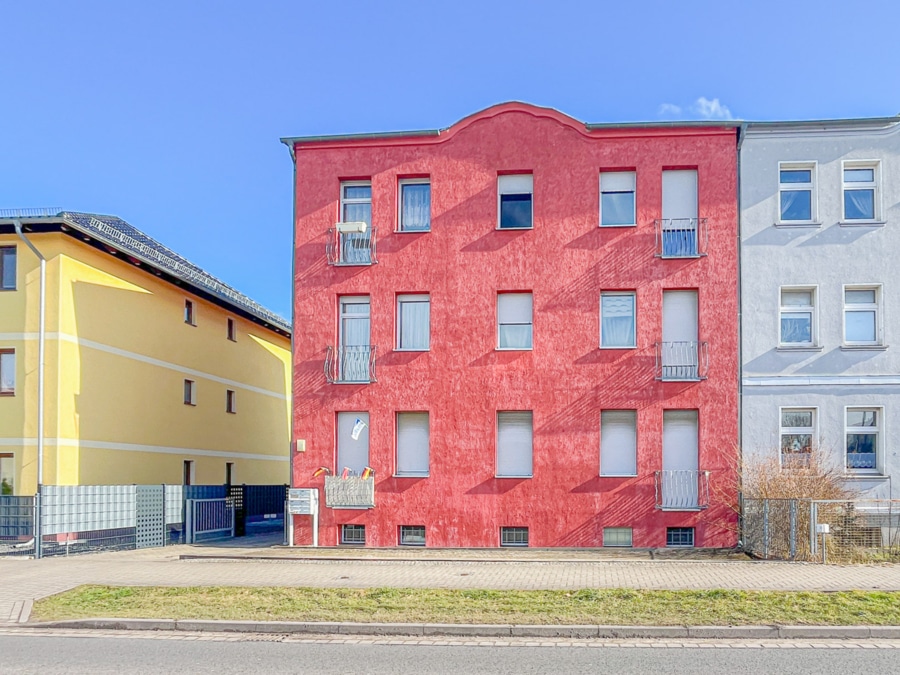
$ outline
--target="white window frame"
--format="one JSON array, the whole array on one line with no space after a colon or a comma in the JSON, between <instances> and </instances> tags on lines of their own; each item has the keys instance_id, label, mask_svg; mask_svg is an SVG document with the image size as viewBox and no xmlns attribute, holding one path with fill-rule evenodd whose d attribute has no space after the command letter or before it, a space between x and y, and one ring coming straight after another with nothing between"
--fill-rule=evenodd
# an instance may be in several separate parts
<instances>
[{"instance_id":1,"label":"white window frame","mask_svg":"<svg viewBox=\"0 0 900 675\"><path fill-rule=\"evenodd\" d=\"M16 396L17 380L17 363L16 350L13 348L8 348L4 347L0 349L0 366L5 359L8 365L10 359L12 362L12 388L9 388L0 390L0 396L8 397L9 396ZM3 358L5 355L6 359Z\"/></svg>"},{"instance_id":2,"label":"white window frame","mask_svg":"<svg viewBox=\"0 0 900 675\"><path fill-rule=\"evenodd\" d=\"M881 162L877 160L844 160L841 164L841 223L846 225L863 224L881 224L882 220L881 190ZM873 189L873 219L848 219L845 207L845 194L847 190L857 190L860 189ZM873 169L873 182L845 182L845 171L854 169Z\"/></svg>"},{"instance_id":3,"label":"white window frame","mask_svg":"<svg viewBox=\"0 0 900 675\"><path fill-rule=\"evenodd\" d=\"M636 194L636 171L630 170L624 170L620 171L614 170L600 171L599 182L600 189L599 212L599 226L603 228L630 227L636 227L636 211L637 207ZM603 197L604 193L611 194L623 194L629 192L632 194L633 204L632 218L630 223L607 225L603 225ZM616 190L604 190L603 183L603 176L619 175L628 173L631 177L633 186L630 191Z\"/></svg>"},{"instance_id":4,"label":"white window frame","mask_svg":"<svg viewBox=\"0 0 900 675\"><path fill-rule=\"evenodd\" d=\"M818 296L818 285L803 285L793 286L779 286L777 300L779 308L777 326L777 344L780 349L817 349L819 345ZM782 341L782 315L786 313L798 313L807 311L811 312L811 342L807 343ZM795 306L783 304L783 292L811 292L811 305L799 305Z\"/></svg>"},{"instance_id":5,"label":"white window frame","mask_svg":"<svg viewBox=\"0 0 900 675\"><path fill-rule=\"evenodd\" d=\"M604 527L602 531L602 546L605 548L633 548L633 527ZM628 543L618 543L620 536L627 533L628 537Z\"/></svg>"},{"instance_id":6,"label":"white window frame","mask_svg":"<svg viewBox=\"0 0 900 675\"><path fill-rule=\"evenodd\" d=\"M865 348L880 347L884 344L883 333L883 296L881 284L848 284L842 286L842 346L852 348ZM861 310L875 312L875 341L848 341L846 333L847 321L847 313ZM846 296L847 291L875 291L875 303L847 303Z\"/></svg>"},{"instance_id":7,"label":"white window frame","mask_svg":"<svg viewBox=\"0 0 900 675\"><path fill-rule=\"evenodd\" d=\"M637 335L637 312L636 291L602 291L600 297L600 335L599 348L609 350L636 349ZM603 298L606 296L632 296L632 331L634 338L631 345L613 346L605 346L603 343Z\"/></svg>"},{"instance_id":8,"label":"white window frame","mask_svg":"<svg viewBox=\"0 0 900 675\"><path fill-rule=\"evenodd\" d=\"M817 161L786 161L778 163L778 180L777 213L776 223L781 226L802 226L819 225L818 216ZM787 191L802 191L803 189L810 192L810 220L786 220L782 218L782 202L781 193ZM803 171L810 170L810 183L781 183L781 171Z\"/></svg>"},{"instance_id":9,"label":"white window frame","mask_svg":"<svg viewBox=\"0 0 900 675\"><path fill-rule=\"evenodd\" d=\"M884 463L884 439L886 434L885 427L884 407L877 405L850 405L844 407L843 469L846 474L853 474L882 475ZM874 430L876 436L875 459L875 468L871 469L862 468L856 469L848 467L847 462L848 449L847 442L847 436L851 433L871 434ZM855 427L849 426L847 417L849 412L858 410L876 411L876 427Z\"/></svg>"},{"instance_id":10,"label":"white window frame","mask_svg":"<svg viewBox=\"0 0 900 675\"><path fill-rule=\"evenodd\" d=\"M524 173L520 174L502 174L497 176L497 217L496 230L513 231L530 230L534 228L534 185L533 174L529 173ZM501 209L502 195L506 194L529 194L531 198L530 203L531 207L530 212L530 225L527 227L501 227ZM511 190L507 191L501 185L505 179L512 179L514 178L525 179L529 179L531 184L527 191L519 190L513 191Z\"/></svg>"},{"instance_id":11,"label":"white window frame","mask_svg":"<svg viewBox=\"0 0 900 675\"><path fill-rule=\"evenodd\" d=\"M783 442L784 435L792 435L809 434L811 438L810 443L810 454L814 453L818 446L818 429L819 409L815 406L781 406L778 410L779 429L778 444L779 461L781 468L804 468L801 466L793 467L784 463ZM809 412L812 414L810 427L792 427L784 426L783 421L783 414L786 412Z\"/></svg>"},{"instance_id":12,"label":"white window frame","mask_svg":"<svg viewBox=\"0 0 900 675\"><path fill-rule=\"evenodd\" d=\"M532 351L534 347L534 302L533 293L529 291L527 292L498 292L496 302L496 320L497 324L496 331L496 350L503 351ZM500 301L501 296L517 296L515 295L528 296L531 301L531 321L526 323L522 322L500 322ZM531 325L531 345L527 347L507 347L501 346L500 338L501 326L506 325Z\"/></svg>"},{"instance_id":13,"label":"white window frame","mask_svg":"<svg viewBox=\"0 0 900 675\"><path fill-rule=\"evenodd\" d=\"M396 304L396 330L395 351L424 352L430 351L430 326L431 322L430 301L430 294L426 293L418 294L398 294ZM401 343L402 331L402 303L428 303L428 346L423 348L419 347L403 347Z\"/></svg>"},{"instance_id":14,"label":"white window frame","mask_svg":"<svg viewBox=\"0 0 900 675\"><path fill-rule=\"evenodd\" d=\"M431 419L429 411L412 411L399 411L395 413L395 455L394 459L395 465L394 477L428 477L430 474L430 446L431 432L430 425ZM428 426L428 445L426 450L427 465L425 471L400 471L400 420L403 415L423 415L426 417Z\"/></svg>"},{"instance_id":15,"label":"white window frame","mask_svg":"<svg viewBox=\"0 0 900 675\"><path fill-rule=\"evenodd\" d=\"M406 178L398 179L397 202L397 226L395 231L399 233L422 233L431 231L431 210L429 209L428 227L424 229L403 229L403 190L404 186L413 185L428 185L430 191L431 181L430 177L422 177L420 178Z\"/></svg>"},{"instance_id":16,"label":"white window frame","mask_svg":"<svg viewBox=\"0 0 900 675\"><path fill-rule=\"evenodd\" d=\"M344 222L344 207L348 204L364 204L368 203L371 208L373 201L372 184L371 180L349 180L340 182L339 207L339 212L337 222ZM370 198L345 198L345 187L370 187ZM370 210L370 220L372 219ZM372 223L367 223L371 227Z\"/></svg>"},{"instance_id":17,"label":"white window frame","mask_svg":"<svg viewBox=\"0 0 900 675\"><path fill-rule=\"evenodd\" d=\"M497 412L495 418L496 429L495 436L495 478L533 478L534 468L534 420L533 411L529 410L503 410ZM530 460L530 470L528 473L500 474L500 455L501 451L500 440L500 422L501 416L509 414L517 415L528 414L531 418L531 447L529 448Z\"/></svg>"}]
</instances>

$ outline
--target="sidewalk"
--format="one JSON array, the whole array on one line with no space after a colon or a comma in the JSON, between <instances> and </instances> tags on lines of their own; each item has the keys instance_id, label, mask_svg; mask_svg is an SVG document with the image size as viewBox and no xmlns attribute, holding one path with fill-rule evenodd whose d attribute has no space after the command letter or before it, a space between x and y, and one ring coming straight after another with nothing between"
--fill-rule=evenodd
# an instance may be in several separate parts
<instances>
[{"instance_id":1,"label":"sidewalk","mask_svg":"<svg viewBox=\"0 0 900 675\"><path fill-rule=\"evenodd\" d=\"M286 549L279 547L240 546L240 539L218 546L181 546L38 560L0 559L0 623L12 623L25 618L31 601L84 584L190 586L258 586L472 588L507 590L604 588L794 590L900 590L900 564L846 566L720 559L692 560L651 559L646 552L614 559L596 551L533 549L522 551L431 549Z\"/></svg>"}]
</instances>

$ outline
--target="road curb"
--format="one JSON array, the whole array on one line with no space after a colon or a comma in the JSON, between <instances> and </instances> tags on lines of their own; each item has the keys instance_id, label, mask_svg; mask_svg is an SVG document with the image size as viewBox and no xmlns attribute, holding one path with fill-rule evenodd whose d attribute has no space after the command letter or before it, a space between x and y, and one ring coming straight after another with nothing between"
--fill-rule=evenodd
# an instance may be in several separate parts
<instances>
[{"instance_id":1,"label":"road curb","mask_svg":"<svg viewBox=\"0 0 900 675\"><path fill-rule=\"evenodd\" d=\"M489 638L494 637L523 637L589 639L770 639L838 640L845 639L900 639L900 626L788 626L766 625L740 626L648 626L448 624L339 622L297 622L283 621L261 622L250 621L99 618L18 624L21 628L107 630L214 632L332 635L401 636L422 637L433 636Z\"/></svg>"}]
</instances>

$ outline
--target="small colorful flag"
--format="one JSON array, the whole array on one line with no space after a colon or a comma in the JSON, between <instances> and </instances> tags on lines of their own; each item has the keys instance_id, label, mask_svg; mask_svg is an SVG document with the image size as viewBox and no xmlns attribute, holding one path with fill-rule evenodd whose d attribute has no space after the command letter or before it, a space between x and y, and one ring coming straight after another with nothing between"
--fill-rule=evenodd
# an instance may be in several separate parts
<instances>
[{"instance_id":1,"label":"small colorful flag","mask_svg":"<svg viewBox=\"0 0 900 675\"><path fill-rule=\"evenodd\" d=\"M367 425L361 418L357 418L351 432L351 437L354 441L359 439L360 435L364 429Z\"/></svg>"},{"instance_id":2,"label":"small colorful flag","mask_svg":"<svg viewBox=\"0 0 900 675\"><path fill-rule=\"evenodd\" d=\"M374 474L374 470L370 467L366 466L368 467L365 467L361 475L361 477L363 480L367 479Z\"/></svg>"},{"instance_id":3,"label":"small colorful flag","mask_svg":"<svg viewBox=\"0 0 900 675\"><path fill-rule=\"evenodd\" d=\"M331 471L326 466L322 466L317 469L313 472L313 477L317 477L321 475L330 475Z\"/></svg>"},{"instance_id":4,"label":"small colorful flag","mask_svg":"<svg viewBox=\"0 0 900 675\"><path fill-rule=\"evenodd\" d=\"M348 467L344 467L342 472L341 474L341 478L345 480L349 478L350 474L350 468Z\"/></svg>"}]
</instances>

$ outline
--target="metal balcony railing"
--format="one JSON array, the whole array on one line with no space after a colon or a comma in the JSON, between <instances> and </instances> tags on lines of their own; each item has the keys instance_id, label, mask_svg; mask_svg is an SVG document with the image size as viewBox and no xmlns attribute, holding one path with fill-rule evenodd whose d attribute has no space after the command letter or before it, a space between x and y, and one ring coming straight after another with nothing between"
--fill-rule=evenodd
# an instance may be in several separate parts
<instances>
[{"instance_id":1,"label":"metal balcony railing","mask_svg":"<svg viewBox=\"0 0 900 675\"><path fill-rule=\"evenodd\" d=\"M709 367L708 342L683 341L679 342L656 342L656 379L664 381L699 381L707 378Z\"/></svg>"},{"instance_id":2,"label":"metal balcony railing","mask_svg":"<svg viewBox=\"0 0 900 675\"><path fill-rule=\"evenodd\" d=\"M655 486L656 508L666 510L695 510L704 509L709 506L709 471L681 470L661 470L655 472Z\"/></svg>"},{"instance_id":3,"label":"metal balcony railing","mask_svg":"<svg viewBox=\"0 0 900 675\"><path fill-rule=\"evenodd\" d=\"M328 264L340 266L367 266L377 262L376 253L376 228L370 228L363 232L341 232L336 228L329 228L328 233L328 240L326 244L326 253Z\"/></svg>"},{"instance_id":4,"label":"metal balcony railing","mask_svg":"<svg viewBox=\"0 0 900 675\"><path fill-rule=\"evenodd\" d=\"M325 374L329 383L369 383L376 382L375 371L375 363L376 347L372 345L359 345L361 346L328 347L325 362Z\"/></svg>"},{"instance_id":5,"label":"metal balcony railing","mask_svg":"<svg viewBox=\"0 0 900 675\"><path fill-rule=\"evenodd\" d=\"M364 509L375 508L375 491L374 476L363 478L359 476L352 476L345 478L338 476L325 476L325 498L326 508Z\"/></svg>"},{"instance_id":6,"label":"metal balcony railing","mask_svg":"<svg viewBox=\"0 0 900 675\"><path fill-rule=\"evenodd\" d=\"M706 256L708 241L707 218L680 218L678 219L659 219L655 220L656 236L656 256L663 258L690 258Z\"/></svg>"}]
</instances>

